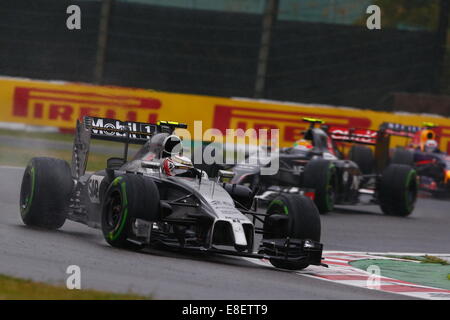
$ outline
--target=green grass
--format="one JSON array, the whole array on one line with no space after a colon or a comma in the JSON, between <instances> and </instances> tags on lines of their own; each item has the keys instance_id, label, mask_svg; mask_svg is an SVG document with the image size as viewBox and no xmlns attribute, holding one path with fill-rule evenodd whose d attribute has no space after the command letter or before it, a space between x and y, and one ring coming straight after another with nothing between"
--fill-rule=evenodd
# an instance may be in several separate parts
<instances>
[{"instance_id":1,"label":"green grass","mask_svg":"<svg viewBox=\"0 0 450 320\"><path fill-rule=\"evenodd\" d=\"M425 255L423 260L420 262L425 263L434 263L444 265L449 265L449 263L445 260L438 257L433 256L429 255Z\"/></svg>"},{"instance_id":2,"label":"green grass","mask_svg":"<svg viewBox=\"0 0 450 320\"><path fill-rule=\"evenodd\" d=\"M36 138L56 141L60 141L73 142L74 137L73 134L68 133L38 132L33 132L18 130L0 129L0 135L11 136L18 138Z\"/></svg>"},{"instance_id":3,"label":"green grass","mask_svg":"<svg viewBox=\"0 0 450 320\"><path fill-rule=\"evenodd\" d=\"M21 279L3 275L0 275L0 300L20 300L24 299L29 300L138 300L151 299L150 295L147 297L131 293L122 294L106 292L94 290L70 290L63 286L53 285Z\"/></svg>"},{"instance_id":4,"label":"green grass","mask_svg":"<svg viewBox=\"0 0 450 320\"><path fill-rule=\"evenodd\" d=\"M66 150L47 148L43 149L18 147L2 146L0 144L0 165L8 165L25 167L31 158L36 157L52 157L65 160L71 163L72 153L72 145L74 138L74 134L62 133L30 132L4 129L0 129L0 135L13 137L18 139L42 139L52 141L59 141L71 143L69 144ZM110 157L119 155L107 154L101 154L90 151L89 155L87 171L96 171L104 169L106 166L106 160ZM95 140L90 142L93 145L111 146L116 147L121 145L116 142ZM137 146L130 145L129 154L131 155L137 150Z\"/></svg>"},{"instance_id":5,"label":"green grass","mask_svg":"<svg viewBox=\"0 0 450 320\"><path fill-rule=\"evenodd\" d=\"M386 257L389 257L396 258L405 260L418 261L422 263L431 263L445 265L449 265L448 261L445 260L435 256L430 255L420 256L400 256L390 255Z\"/></svg>"},{"instance_id":6,"label":"green grass","mask_svg":"<svg viewBox=\"0 0 450 320\"><path fill-rule=\"evenodd\" d=\"M74 133L45 132L35 132L16 130L4 129L0 129L0 135L13 137L18 138L42 139L52 141L57 141L73 143L74 139ZM118 146L117 142L108 141L102 140L97 140L93 143L100 145L107 146Z\"/></svg>"},{"instance_id":7,"label":"green grass","mask_svg":"<svg viewBox=\"0 0 450 320\"><path fill-rule=\"evenodd\" d=\"M70 149L66 151L64 150L52 150L48 149L42 150L29 149L16 147L12 147L0 146L0 164L5 165L10 165L14 166L25 167L31 158L36 157L52 157L62 159L67 161L71 163L72 154L72 150ZM106 161L109 155L90 153L89 156L87 171L95 171L104 169L106 166Z\"/></svg>"}]
</instances>

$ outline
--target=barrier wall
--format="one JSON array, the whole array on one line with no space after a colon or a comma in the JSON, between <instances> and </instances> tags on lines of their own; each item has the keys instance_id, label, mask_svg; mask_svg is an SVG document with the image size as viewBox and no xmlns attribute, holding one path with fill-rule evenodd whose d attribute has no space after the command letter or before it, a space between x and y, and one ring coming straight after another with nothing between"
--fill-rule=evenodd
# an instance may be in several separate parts
<instances>
[{"instance_id":1,"label":"barrier wall","mask_svg":"<svg viewBox=\"0 0 450 320\"><path fill-rule=\"evenodd\" d=\"M387 121L419 126L425 121L430 121L439 125L437 131L441 148L450 152L450 118L428 115L406 114L395 114L383 112L326 106L232 98L223 98L162 92L147 90L118 87L98 86L76 83L36 81L12 78L0 78L0 122L10 122L41 126L52 126L64 129L73 129L76 119L88 115L146 122L165 120L177 121L187 123L192 128L194 121L201 120L203 129L216 128L224 132L228 128L257 129L264 128L280 130L280 146L289 146L300 137L300 133L308 125L299 121L303 117L319 117L331 125L377 129L380 123ZM394 138L392 144L405 144L403 138Z\"/></svg>"}]
</instances>

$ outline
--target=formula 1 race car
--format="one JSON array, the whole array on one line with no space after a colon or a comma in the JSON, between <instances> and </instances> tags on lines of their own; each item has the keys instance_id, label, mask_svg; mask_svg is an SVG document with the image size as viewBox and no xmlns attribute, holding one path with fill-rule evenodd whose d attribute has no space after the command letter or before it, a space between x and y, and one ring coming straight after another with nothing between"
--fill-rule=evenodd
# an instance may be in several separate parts
<instances>
[{"instance_id":1,"label":"formula 1 race car","mask_svg":"<svg viewBox=\"0 0 450 320\"><path fill-rule=\"evenodd\" d=\"M413 211L417 195L417 185L416 172L411 166L400 164L388 164L389 136L385 132L365 129L350 129L343 127L316 126L324 122L320 120L305 118L310 124L309 128L303 133L303 137L292 147L280 149L279 154L273 153L270 161L279 161L279 169L276 175L260 175L260 169L262 165L268 165L269 161L263 164L251 164L252 161L237 165L232 169L236 174L231 182L249 186L262 198L268 199L281 193L297 192L299 188L314 189L314 200L321 214L333 210L335 204L350 205L360 203L360 194L368 194L372 196L372 202L378 203L385 214L400 216L407 216ZM344 152L338 148L338 144L344 144L351 145L348 159L344 156ZM375 154L368 146L375 146Z\"/></svg>"},{"instance_id":2,"label":"formula 1 race car","mask_svg":"<svg viewBox=\"0 0 450 320\"><path fill-rule=\"evenodd\" d=\"M446 196L450 195L450 155L440 150L438 145L436 132L432 129L438 127L431 123L424 123L422 127L418 126L409 126L396 123L385 122L380 125L380 129L392 135L406 138L406 145L397 147L392 151L391 162L393 163L411 165L415 168L420 178L420 188L430 193L435 196Z\"/></svg>"},{"instance_id":3,"label":"formula 1 race car","mask_svg":"<svg viewBox=\"0 0 450 320\"><path fill-rule=\"evenodd\" d=\"M265 212L258 211L258 202L247 187L221 182L225 178L232 178L232 173L221 171L217 180L210 180L204 172L195 168L190 160L182 155L181 139L173 134L175 129L187 126L173 122L161 122L154 124L121 121L103 118L85 117L82 122L77 122L71 167L66 161L50 158L33 158L25 169L20 194L20 211L23 222L27 225L53 229L62 227L66 218L102 230L105 239L111 246L136 250L150 246L264 259L268 259L274 266L286 269L299 270L311 265L321 265L322 253L320 215L311 199L298 195L281 195L273 201ZM92 173L85 173L91 138L124 142L124 157L108 159L106 169ZM133 158L128 162L128 143L143 145ZM262 234L259 249L254 253L255 234Z\"/></svg>"}]
</instances>

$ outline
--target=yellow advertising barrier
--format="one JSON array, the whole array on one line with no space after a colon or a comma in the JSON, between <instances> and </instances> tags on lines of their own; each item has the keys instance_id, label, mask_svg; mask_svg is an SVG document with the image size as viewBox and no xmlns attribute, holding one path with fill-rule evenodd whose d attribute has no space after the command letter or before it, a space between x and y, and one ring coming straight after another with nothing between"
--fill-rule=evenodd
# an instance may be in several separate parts
<instances>
[{"instance_id":1,"label":"yellow advertising barrier","mask_svg":"<svg viewBox=\"0 0 450 320\"><path fill-rule=\"evenodd\" d=\"M280 146L289 146L300 137L300 132L306 128L307 124L300 121L302 117L311 117L320 118L328 124L352 127L376 129L381 123L386 121L419 126L425 121L434 122L440 126L436 129L441 149L450 151L450 118L410 114L398 114L327 106L254 100L250 99L226 98L170 93L139 89L60 82L52 82L7 78L0 78L0 122L24 123L31 125L53 126L63 129L73 129L76 120L86 115L114 118L124 120L147 122L155 122L159 120L169 120L187 123L191 129L195 120L202 121L202 129L216 128L225 133L226 128L259 129L280 129ZM403 138L394 138L393 144L404 144Z\"/></svg>"}]
</instances>

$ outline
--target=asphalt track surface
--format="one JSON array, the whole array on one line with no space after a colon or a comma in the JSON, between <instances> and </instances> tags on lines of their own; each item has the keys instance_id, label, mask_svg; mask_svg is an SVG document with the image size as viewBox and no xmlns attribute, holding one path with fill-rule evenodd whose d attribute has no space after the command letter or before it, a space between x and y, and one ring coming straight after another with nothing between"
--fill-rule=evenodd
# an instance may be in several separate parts
<instances>
[{"instance_id":1,"label":"asphalt track surface","mask_svg":"<svg viewBox=\"0 0 450 320\"><path fill-rule=\"evenodd\" d=\"M163 299L408 299L404 296L349 286L302 276L295 273L257 265L240 258L217 256L187 255L178 253L149 250L139 253L120 250L108 246L99 231L68 220L61 230L49 232L24 226L18 213L19 193L23 168L0 167L0 274L4 274L52 283L63 284L68 276L65 272L69 265L78 265L81 269L81 287L120 292L130 291ZM430 199L420 199L414 213L408 218L389 217L381 214L375 205L350 207L322 216L322 240L326 250L382 252L410 252L449 253L450 234L449 229L450 221L449 202Z\"/></svg>"}]
</instances>

